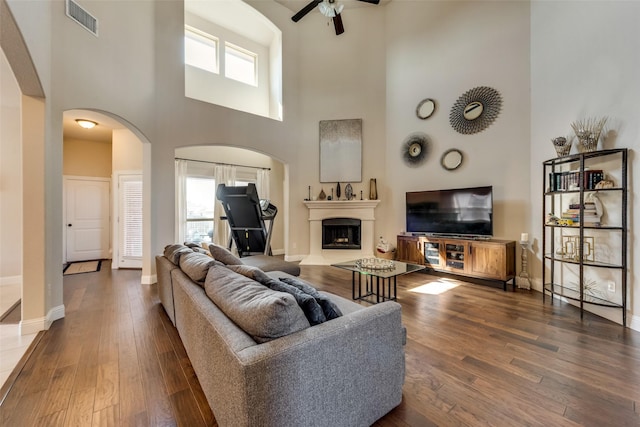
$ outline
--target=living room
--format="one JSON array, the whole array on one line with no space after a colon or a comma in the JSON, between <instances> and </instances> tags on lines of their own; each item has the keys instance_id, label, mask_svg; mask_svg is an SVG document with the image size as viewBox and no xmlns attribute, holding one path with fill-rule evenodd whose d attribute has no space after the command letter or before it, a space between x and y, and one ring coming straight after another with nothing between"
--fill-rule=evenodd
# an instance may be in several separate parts
<instances>
[{"instance_id":1,"label":"living room","mask_svg":"<svg viewBox=\"0 0 640 427\"><path fill-rule=\"evenodd\" d=\"M282 30L283 120L279 121L185 98L183 57L184 13L183 2L80 2L100 21L100 36L96 38L65 16L64 2L2 0L3 27L15 32L1 38L2 48L15 75L12 82L2 84L3 172L9 159L19 162L21 205L21 230L15 235L15 220L5 224L5 209L11 209L2 197L1 276L21 277L23 284L23 318L25 329L42 330L64 315L61 243L62 239L62 112L76 108L93 109L115 115L149 146L150 186L147 261L150 270L152 257L174 240L175 208L173 163L177 146L230 145L265 153L285 164L284 202L280 208L284 219L283 251L288 260L300 260L309 250L307 211L303 203L310 186L319 193L318 121L359 118L363 120L363 182L352 184L356 193L367 191L369 178L377 178L380 204L376 210L375 233L393 241L404 228L404 196L407 191L493 185L495 193L495 237L516 240L525 231L533 243L529 258L533 289L541 290L542 161L556 156L550 139L572 133L570 123L586 117L609 117L601 148L635 147L638 136L638 108L630 94L637 92L638 40L634 32L640 9L634 2L429 2L392 0L379 5L347 8L344 13L345 33L337 37L323 16L312 13L298 23L290 22L293 11L274 1L247 2ZM498 118L485 131L472 135L460 135L448 124L450 107L462 93L479 86L490 86L500 93L504 102ZM430 154L420 167L410 168L401 159L402 140L417 130L430 135ZM628 326L638 331L640 303L636 298L634 235L630 235L628 256L630 297ZM439 167L440 155L451 147L464 152L464 164L453 172ZM416 104L425 97L436 100L436 113L424 122L415 117ZM20 87L22 104L5 105L5 84ZM5 156L7 144L17 137L22 155ZM17 264L30 266L17 272L6 272ZM630 225L636 216L631 196ZM636 160L630 156L630 178ZM609 317L619 323L617 312Z\"/></svg>"},{"instance_id":2,"label":"living room","mask_svg":"<svg viewBox=\"0 0 640 427\"><path fill-rule=\"evenodd\" d=\"M634 107L625 95L634 81L630 76L635 54L624 24L636 12L632 3L595 3L571 5L545 2L391 2L378 7L356 7L348 16L348 31L338 37L325 29L323 17L311 14L297 25L290 21L291 11L272 1L251 4L283 30L283 122L272 120L184 98L180 59L183 9L180 2L138 3L126 13L155 18L132 28L120 22L122 4L94 3L91 12L99 17L104 32L118 24L118 40L91 36L67 18L60 4L40 5L41 19L55 28L51 49L55 52L53 63L43 46L28 46L35 65L50 77L41 82L55 81L55 96L47 97L52 117L41 131L56 140L61 123L57 118L62 111L81 106L111 113L132 126L151 147L151 180L153 188L173 188L173 153L177 146L218 144L238 146L265 153L286 164L285 229L285 255L293 261L308 252L306 210L302 203L310 185L318 192L318 121L328 119L361 118L363 122L363 183L353 183L356 193L372 178L378 179L380 205L377 210L376 234L391 239L404 229L403 199L405 191L462 187L480 183L495 186L495 236L515 240L525 231L532 236L534 251L529 261L535 289L539 289L540 253L541 196L540 162L555 155L550 138L571 133L570 123L585 116L609 116L610 136L603 143L608 148L634 145L621 143L635 134L632 122ZM60 200L61 182L47 178L51 208L45 208L45 188L25 189L39 207L47 233L41 232L43 253L37 254L46 267L32 280L24 280L41 296L50 282L50 296L37 303L29 317L44 318L61 305L61 277L57 271L62 262L59 253L61 206L52 200ZM463 92L483 84L497 89L503 98L503 107L494 125L475 135L458 135L447 122L448 109ZM152 201L150 256L173 238L173 196L161 190ZM407 168L402 162L399 150L404 137L415 131L424 131L431 139L431 155L420 168ZM41 24L32 36L26 22L38 22L29 5L19 2L9 2L26 40L48 39ZM438 156L448 148L460 148L465 156L464 166L453 173L438 167ZM36 181L59 169L60 141L48 144L53 153L41 162L50 165L28 175ZM426 96L437 100L435 116L423 123L414 116L415 105ZM592 27L615 22L615 32L583 31L577 40L573 27ZM587 67L582 64L596 52L603 57ZM112 57L129 66L113 68ZM134 50L127 42L132 36L139 40ZM82 67L76 65L78 51L83 51ZM2 245L5 251L15 250L15 246ZM470 33L475 43L466 43ZM347 60L357 54L358 62ZM20 73L20 80L32 74Z\"/></svg>"}]
</instances>

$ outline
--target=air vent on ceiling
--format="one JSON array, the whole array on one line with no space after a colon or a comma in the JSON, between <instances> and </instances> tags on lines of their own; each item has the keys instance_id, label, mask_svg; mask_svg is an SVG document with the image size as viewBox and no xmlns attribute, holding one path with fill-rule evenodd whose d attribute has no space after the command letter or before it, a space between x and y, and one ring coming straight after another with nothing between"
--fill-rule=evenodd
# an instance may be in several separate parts
<instances>
[{"instance_id":1,"label":"air vent on ceiling","mask_svg":"<svg viewBox=\"0 0 640 427\"><path fill-rule=\"evenodd\" d=\"M84 9L78 4L72 0L66 0L66 12L67 16L74 20L84 28L96 36L98 36L98 23L97 19Z\"/></svg>"}]
</instances>

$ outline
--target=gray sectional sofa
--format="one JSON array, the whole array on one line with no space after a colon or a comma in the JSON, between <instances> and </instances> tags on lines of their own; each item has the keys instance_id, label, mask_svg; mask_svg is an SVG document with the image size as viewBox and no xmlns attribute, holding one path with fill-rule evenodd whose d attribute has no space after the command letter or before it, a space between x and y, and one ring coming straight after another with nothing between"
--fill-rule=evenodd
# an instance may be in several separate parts
<instances>
[{"instance_id":1,"label":"gray sectional sofa","mask_svg":"<svg viewBox=\"0 0 640 427\"><path fill-rule=\"evenodd\" d=\"M401 403L405 364L404 354L405 330L401 324L401 306L394 302L386 302L372 306L363 306L332 294L321 292L316 298L332 305L340 316L311 326L308 313L293 294L273 290L263 283L298 283L302 281L293 275L279 271L264 272L255 266L227 264L203 254L192 254L187 250L173 248L156 258L159 295L164 308L176 327L217 422L222 426L368 426Z\"/></svg>"}]
</instances>

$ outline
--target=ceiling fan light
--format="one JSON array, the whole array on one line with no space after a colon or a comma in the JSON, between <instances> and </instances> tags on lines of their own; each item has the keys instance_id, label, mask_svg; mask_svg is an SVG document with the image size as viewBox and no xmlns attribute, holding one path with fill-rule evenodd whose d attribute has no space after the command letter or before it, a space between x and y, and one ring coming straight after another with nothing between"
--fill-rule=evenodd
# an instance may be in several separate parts
<instances>
[{"instance_id":1,"label":"ceiling fan light","mask_svg":"<svg viewBox=\"0 0 640 427\"><path fill-rule=\"evenodd\" d=\"M325 0L318 5L319 10L324 17L332 18L338 15L343 10L344 6L335 2L327 1L329 0Z\"/></svg>"},{"instance_id":2,"label":"ceiling fan light","mask_svg":"<svg viewBox=\"0 0 640 427\"><path fill-rule=\"evenodd\" d=\"M85 129L91 129L97 125L99 123L90 120L84 119L76 119L76 121L78 124L80 126Z\"/></svg>"}]
</instances>

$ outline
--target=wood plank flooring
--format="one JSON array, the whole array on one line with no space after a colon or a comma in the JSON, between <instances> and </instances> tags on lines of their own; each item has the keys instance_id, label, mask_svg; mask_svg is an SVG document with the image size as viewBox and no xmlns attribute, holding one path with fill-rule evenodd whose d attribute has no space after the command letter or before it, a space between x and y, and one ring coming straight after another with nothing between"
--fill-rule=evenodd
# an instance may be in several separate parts
<instances>
[{"instance_id":1,"label":"wood plank flooring","mask_svg":"<svg viewBox=\"0 0 640 427\"><path fill-rule=\"evenodd\" d=\"M402 404L374 425L384 426L640 426L640 333L588 314L581 320L577 309L561 302L543 305L540 293L520 290L513 292L414 272L398 279L398 296L403 308L403 321L407 328L406 375ZM188 426L217 425L177 334L160 305L155 285L140 285L139 270L111 270L107 263L100 272L64 277L65 318L57 322L43 335L0 408L0 426L183 425ZM350 272L330 267L302 266L302 277L316 284L318 288L350 298ZM438 289L453 287L438 294Z\"/></svg>"}]
</instances>

